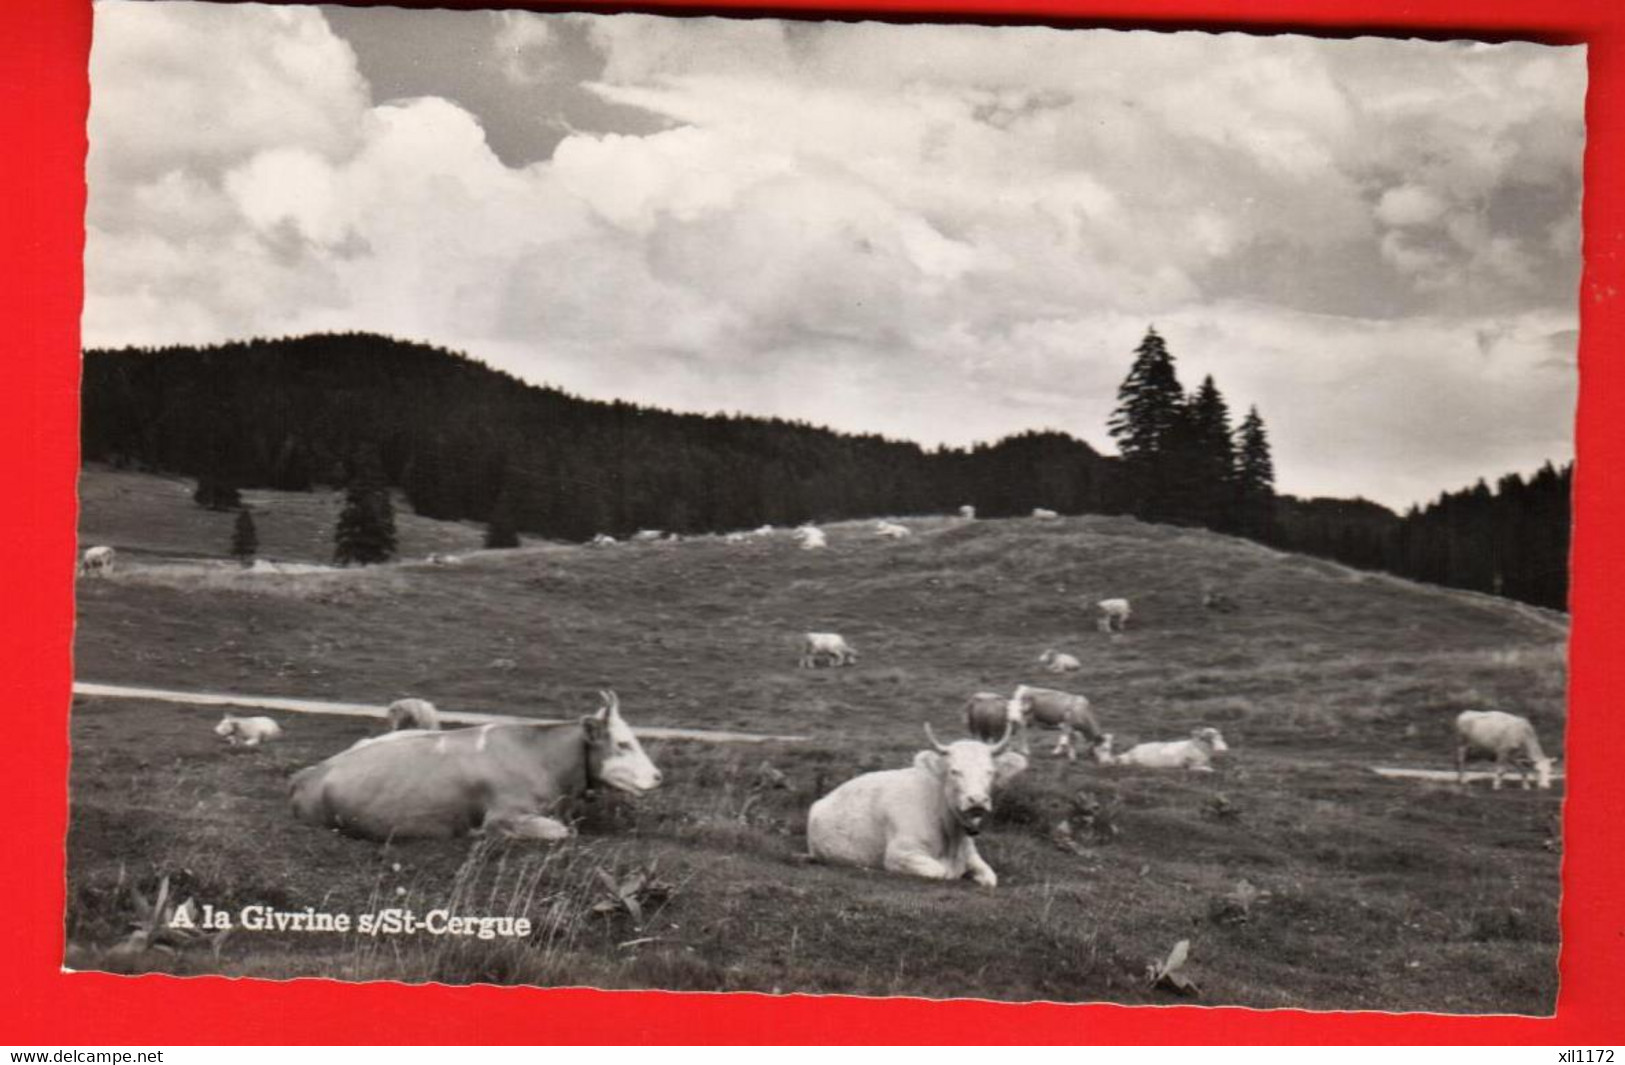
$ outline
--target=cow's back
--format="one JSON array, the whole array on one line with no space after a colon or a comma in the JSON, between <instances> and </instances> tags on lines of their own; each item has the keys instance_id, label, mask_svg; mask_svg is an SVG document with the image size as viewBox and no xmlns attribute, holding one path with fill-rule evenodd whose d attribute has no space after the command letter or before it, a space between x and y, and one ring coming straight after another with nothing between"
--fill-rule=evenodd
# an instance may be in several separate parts
<instances>
[{"instance_id":1,"label":"cow's back","mask_svg":"<svg viewBox=\"0 0 1625 1065\"><path fill-rule=\"evenodd\" d=\"M846 782L812 804L808 817L808 844L811 855L818 860L875 868L881 868L887 848L895 837L905 834L927 843L941 799L939 782L931 774L914 767L909 768L868 773Z\"/></svg>"},{"instance_id":2,"label":"cow's back","mask_svg":"<svg viewBox=\"0 0 1625 1065\"><path fill-rule=\"evenodd\" d=\"M480 828L489 812L506 808L533 808L562 797L565 789L584 782L584 773L547 773L526 726L480 727L448 732L396 733L401 738L355 746L295 776L292 783L294 810L303 819L368 838L448 838Z\"/></svg>"}]
</instances>

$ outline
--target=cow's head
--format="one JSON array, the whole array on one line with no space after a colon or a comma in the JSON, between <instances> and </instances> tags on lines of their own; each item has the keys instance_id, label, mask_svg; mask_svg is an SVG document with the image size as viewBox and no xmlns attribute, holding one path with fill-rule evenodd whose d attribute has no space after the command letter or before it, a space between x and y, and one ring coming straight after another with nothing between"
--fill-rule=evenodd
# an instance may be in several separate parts
<instances>
[{"instance_id":1,"label":"cow's head","mask_svg":"<svg viewBox=\"0 0 1625 1065\"><path fill-rule=\"evenodd\" d=\"M1552 780L1552 772L1556 762L1556 758L1548 757L1534 758L1534 766L1537 776L1537 784L1540 789L1550 789Z\"/></svg>"},{"instance_id":2,"label":"cow's head","mask_svg":"<svg viewBox=\"0 0 1625 1065\"><path fill-rule=\"evenodd\" d=\"M663 775L649 758L631 729L620 715L618 697L611 691L600 691L603 703L596 714L585 716L581 720L588 744L588 769L590 779L627 792L641 793L659 787Z\"/></svg>"},{"instance_id":3,"label":"cow's head","mask_svg":"<svg viewBox=\"0 0 1625 1065\"><path fill-rule=\"evenodd\" d=\"M939 743L927 722L925 730L934 750L918 752L914 765L931 773L942 781L944 799L957 824L969 835L976 835L992 811L992 791L1026 769L1028 764L1026 756L1004 750L1010 741L1011 731L1008 722L1003 736L997 744L990 745L978 740L964 740L948 745Z\"/></svg>"},{"instance_id":4,"label":"cow's head","mask_svg":"<svg viewBox=\"0 0 1625 1065\"><path fill-rule=\"evenodd\" d=\"M1216 753L1227 752L1229 749L1218 729L1210 727L1204 727L1193 730L1192 738L1208 746Z\"/></svg>"},{"instance_id":5,"label":"cow's head","mask_svg":"<svg viewBox=\"0 0 1625 1065\"><path fill-rule=\"evenodd\" d=\"M1103 734L1098 742L1094 745L1093 754L1096 761L1101 764L1110 764L1116 759L1113 753L1114 735L1108 732Z\"/></svg>"},{"instance_id":6,"label":"cow's head","mask_svg":"<svg viewBox=\"0 0 1625 1065\"><path fill-rule=\"evenodd\" d=\"M217 735L223 737L229 737L237 731L237 718L227 713L217 724L214 730Z\"/></svg>"}]
</instances>

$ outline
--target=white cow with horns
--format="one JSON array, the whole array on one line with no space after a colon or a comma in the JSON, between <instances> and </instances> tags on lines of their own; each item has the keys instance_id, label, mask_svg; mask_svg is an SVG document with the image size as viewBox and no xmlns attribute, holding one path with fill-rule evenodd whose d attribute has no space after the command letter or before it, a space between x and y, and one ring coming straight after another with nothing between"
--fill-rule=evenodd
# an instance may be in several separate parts
<instances>
[{"instance_id":1,"label":"white cow with horns","mask_svg":"<svg viewBox=\"0 0 1625 1065\"><path fill-rule=\"evenodd\" d=\"M1539 788L1550 789L1553 759L1545 755L1531 723L1523 717L1500 711L1468 711L1459 714L1456 719L1457 744L1456 757L1459 784L1465 784L1465 764L1471 754L1491 755L1495 760L1492 788L1501 788L1503 771L1509 760L1518 766L1523 788L1530 788L1529 767L1534 767Z\"/></svg>"},{"instance_id":2,"label":"white cow with horns","mask_svg":"<svg viewBox=\"0 0 1625 1065\"><path fill-rule=\"evenodd\" d=\"M813 859L933 879L957 880L968 875L979 885L996 887L998 876L977 851L974 840L993 810L993 791L1027 768L1027 758L1006 748L1010 738L1009 726L997 745L966 739L946 745L939 742L928 724L924 727L933 749L918 752L909 768L867 773L846 782L815 802L809 809L807 839Z\"/></svg>"},{"instance_id":3,"label":"white cow with horns","mask_svg":"<svg viewBox=\"0 0 1625 1065\"><path fill-rule=\"evenodd\" d=\"M449 838L483 831L521 839L552 841L569 837L573 830L561 819L571 804L599 785L638 795L660 786L662 776L622 717L615 693L604 691L600 710L567 724L518 723L490 724L449 731L402 731L369 738L293 776L290 786L291 805L298 819L366 839Z\"/></svg>"}]
</instances>

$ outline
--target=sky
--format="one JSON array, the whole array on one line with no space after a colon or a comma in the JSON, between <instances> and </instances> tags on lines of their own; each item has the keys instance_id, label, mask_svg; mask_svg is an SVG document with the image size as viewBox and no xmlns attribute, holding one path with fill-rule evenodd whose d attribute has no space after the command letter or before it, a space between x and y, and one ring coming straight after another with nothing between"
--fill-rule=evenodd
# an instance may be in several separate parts
<instances>
[{"instance_id":1,"label":"sky","mask_svg":"<svg viewBox=\"0 0 1625 1065\"><path fill-rule=\"evenodd\" d=\"M88 348L198 342L362 329L454 348L534 383L683 410L747 412L956 447L1030 429L1060 429L1114 454L1105 426L1139 341L1152 326L1164 337L1187 389L1212 374L1237 419L1256 404L1270 432L1279 490L1305 496L1361 496L1397 507L1573 454L1585 74L1584 47L1000 27L98 0L91 61L84 342Z\"/></svg>"}]
</instances>

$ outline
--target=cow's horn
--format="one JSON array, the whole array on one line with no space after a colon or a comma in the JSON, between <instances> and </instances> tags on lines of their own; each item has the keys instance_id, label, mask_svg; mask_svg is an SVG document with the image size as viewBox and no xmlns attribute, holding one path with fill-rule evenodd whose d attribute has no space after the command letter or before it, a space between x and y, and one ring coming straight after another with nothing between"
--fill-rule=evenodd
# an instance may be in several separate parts
<instances>
[{"instance_id":1,"label":"cow's horn","mask_svg":"<svg viewBox=\"0 0 1625 1065\"><path fill-rule=\"evenodd\" d=\"M618 698L615 692L611 690L600 690L600 694L603 704L600 709L600 715L607 717L618 713Z\"/></svg>"},{"instance_id":2,"label":"cow's horn","mask_svg":"<svg viewBox=\"0 0 1625 1065\"><path fill-rule=\"evenodd\" d=\"M949 749L936 738L929 722L924 722L924 729L934 749L939 753L946 754Z\"/></svg>"},{"instance_id":3,"label":"cow's horn","mask_svg":"<svg viewBox=\"0 0 1625 1065\"><path fill-rule=\"evenodd\" d=\"M1000 741L992 747L991 754L995 756L1003 752L1010 741L1012 736L1013 723L1007 718L1005 724L1005 729Z\"/></svg>"}]
</instances>

